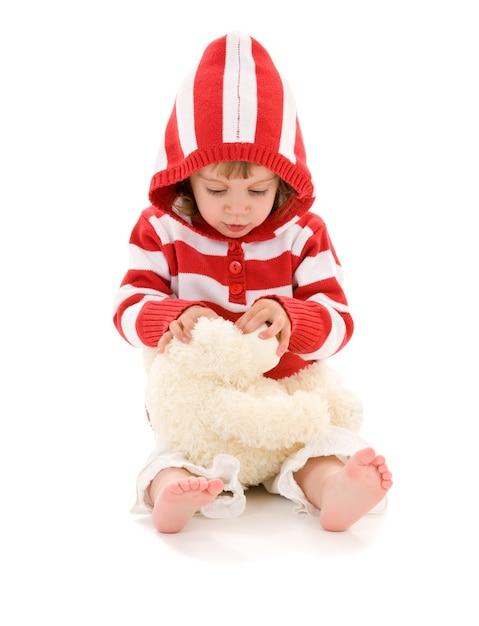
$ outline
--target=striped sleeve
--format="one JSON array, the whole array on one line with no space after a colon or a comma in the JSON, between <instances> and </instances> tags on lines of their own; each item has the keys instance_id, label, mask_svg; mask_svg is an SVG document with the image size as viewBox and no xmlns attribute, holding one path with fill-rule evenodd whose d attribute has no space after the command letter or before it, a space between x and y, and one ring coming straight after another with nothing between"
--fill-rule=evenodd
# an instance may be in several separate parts
<instances>
[{"instance_id":1,"label":"striped sleeve","mask_svg":"<svg viewBox=\"0 0 479 626\"><path fill-rule=\"evenodd\" d=\"M290 351L299 354L306 360L326 359L339 351L347 344L353 333L354 326L343 287L343 271L324 223L319 217L309 214L301 234L293 250L293 257L295 265L293 280L293 297L275 296L285 309L291 321L292 333L289 347Z\"/></svg>"},{"instance_id":2,"label":"striped sleeve","mask_svg":"<svg viewBox=\"0 0 479 626\"><path fill-rule=\"evenodd\" d=\"M160 338L168 329L171 322L175 319L188 307L201 302L178 298L171 288L171 269L167 251L168 246L164 244L148 218L148 212L144 212L133 229L130 239L130 260L129 267L114 301L114 323L121 336L135 347L156 346Z\"/></svg>"}]
</instances>

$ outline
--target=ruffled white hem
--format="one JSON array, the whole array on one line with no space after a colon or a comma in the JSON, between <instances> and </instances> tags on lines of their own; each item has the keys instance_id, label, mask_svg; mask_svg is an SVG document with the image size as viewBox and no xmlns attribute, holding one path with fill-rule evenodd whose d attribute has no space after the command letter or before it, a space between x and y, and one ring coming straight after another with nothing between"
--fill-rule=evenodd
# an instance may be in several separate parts
<instances>
[{"instance_id":1,"label":"ruffled white hem","mask_svg":"<svg viewBox=\"0 0 479 626\"><path fill-rule=\"evenodd\" d=\"M230 455L222 454L216 456L211 467L207 468L201 467L187 461L181 453L170 451L159 442L156 448L150 456L146 465L137 479L137 500L131 512L138 514L151 513L152 507L147 496L147 490L152 480L161 470L172 467L183 468L196 475L208 478L221 478L224 483L224 491L212 502L201 509L200 514L210 518L222 518L235 517L242 514L246 506L245 487L238 480L240 465L239 460ZM303 467L309 458L324 456L336 456L344 461L357 451L369 445L355 432L336 426L329 426L320 437L289 457L284 462L278 475L264 482L264 486L269 492L283 496L294 503L294 510L298 513L306 512L314 516L319 516L319 510L308 501L292 475ZM386 498L370 512L375 513L383 512L387 505Z\"/></svg>"}]
</instances>

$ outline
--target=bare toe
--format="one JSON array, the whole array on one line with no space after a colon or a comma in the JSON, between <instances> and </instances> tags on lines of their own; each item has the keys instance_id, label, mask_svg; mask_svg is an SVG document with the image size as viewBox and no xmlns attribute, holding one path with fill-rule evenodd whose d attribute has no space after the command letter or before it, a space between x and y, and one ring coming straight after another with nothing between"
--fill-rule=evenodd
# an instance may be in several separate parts
<instances>
[{"instance_id":1,"label":"bare toe","mask_svg":"<svg viewBox=\"0 0 479 626\"><path fill-rule=\"evenodd\" d=\"M180 531L199 509L214 500L223 489L223 482L219 479L213 479L209 480L205 478L192 476L184 479L173 481L164 485L157 495L153 508L152 516L155 527L161 533L175 533Z\"/></svg>"}]
</instances>

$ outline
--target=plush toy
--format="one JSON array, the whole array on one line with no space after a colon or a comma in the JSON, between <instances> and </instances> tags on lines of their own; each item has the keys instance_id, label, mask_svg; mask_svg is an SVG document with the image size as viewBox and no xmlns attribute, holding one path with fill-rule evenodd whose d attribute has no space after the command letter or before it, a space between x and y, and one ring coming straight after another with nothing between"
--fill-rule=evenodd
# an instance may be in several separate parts
<instances>
[{"instance_id":1,"label":"plush toy","mask_svg":"<svg viewBox=\"0 0 479 626\"><path fill-rule=\"evenodd\" d=\"M324 363L315 363L295 375L278 381L262 375L278 363L276 337L261 340L257 335L264 327L253 333L244 334L232 323L222 318L210 319L202 316L195 325L188 345L173 338L161 355L154 349L145 350L145 363L147 374L146 405L151 425L174 450L182 451L191 462L209 468L215 456L222 453L231 454L240 460L239 479L243 485L257 485L278 472L285 458L319 436L326 425L332 424L358 431L362 421L362 406L355 396L341 385L338 375Z\"/></svg>"}]
</instances>

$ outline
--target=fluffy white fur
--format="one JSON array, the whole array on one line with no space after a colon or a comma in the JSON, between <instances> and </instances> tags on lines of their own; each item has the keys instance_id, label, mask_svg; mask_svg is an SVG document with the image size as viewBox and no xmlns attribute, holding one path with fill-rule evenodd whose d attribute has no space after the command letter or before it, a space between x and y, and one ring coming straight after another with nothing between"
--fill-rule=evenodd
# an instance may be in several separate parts
<instances>
[{"instance_id":1,"label":"fluffy white fur","mask_svg":"<svg viewBox=\"0 0 479 626\"><path fill-rule=\"evenodd\" d=\"M264 377L263 373L277 365L277 339L262 340L257 336L261 329L254 333L244 334L230 322L221 318L211 320L202 316L193 330L191 341L186 345L173 338L162 355L154 349L145 350L145 364L147 371L146 403L151 425L173 449L183 452L191 462L209 468L216 454L227 453L239 458L241 466L239 478L243 485L256 485L277 473L286 457L320 435L326 425L332 424L358 431L362 422L362 406L356 397L342 386L338 375L324 363L316 363L291 377L277 381Z\"/></svg>"}]
</instances>

